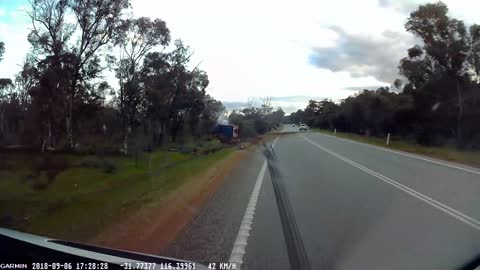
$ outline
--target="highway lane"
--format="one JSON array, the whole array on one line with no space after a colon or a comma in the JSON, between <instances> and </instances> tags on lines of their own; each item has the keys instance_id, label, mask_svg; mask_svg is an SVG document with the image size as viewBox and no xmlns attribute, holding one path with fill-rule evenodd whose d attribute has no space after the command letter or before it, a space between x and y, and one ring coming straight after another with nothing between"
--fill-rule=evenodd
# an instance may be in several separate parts
<instances>
[{"instance_id":1,"label":"highway lane","mask_svg":"<svg viewBox=\"0 0 480 270\"><path fill-rule=\"evenodd\" d=\"M480 253L480 230L474 224L479 219L480 209L476 199L480 193L480 176L475 169L462 166L455 168L446 165L456 165L451 163L439 164L315 133L308 132L281 136L275 144L278 163L307 253L313 269L454 269ZM242 269L289 269L285 242L270 178L268 171L264 176L243 258ZM230 230L221 232L230 240L222 245L213 245L222 250L231 250L250 196L262 164L260 153L254 153L250 162L240 166L252 167L251 171L240 170L226 181L225 187L241 181L243 188L238 191L238 198L235 202L211 203L202 213L215 213L211 209L225 209L237 213L228 220ZM221 226L200 218L191 228L204 228L192 234L184 234L184 239L202 238L201 234L220 230ZM228 260L227 251L215 259ZM296 131L294 127L285 126L284 131ZM208 249L206 245L197 245L197 249ZM210 238L211 243L220 239L216 238ZM179 250L183 249L183 245L176 245ZM203 259L190 257L183 256L187 259Z\"/></svg>"},{"instance_id":2,"label":"highway lane","mask_svg":"<svg viewBox=\"0 0 480 270\"><path fill-rule=\"evenodd\" d=\"M437 199L454 208L475 218L480 220L480 210L478 206L478 196L480 193L480 170L431 158L426 158L427 160L419 159L412 157L390 152L374 147L346 140L335 138L317 133L305 134L305 137L319 143L325 147L376 172L380 173L432 198ZM454 165L459 168L453 168L446 165ZM430 162L432 161L441 163L441 164Z\"/></svg>"},{"instance_id":3,"label":"highway lane","mask_svg":"<svg viewBox=\"0 0 480 270\"><path fill-rule=\"evenodd\" d=\"M281 128L280 132L286 133L293 132L299 132L299 126L297 125L291 126L293 125L283 125Z\"/></svg>"},{"instance_id":4,"label":"highway lane","mask_svg":"<svg viewBox=\"0 0 480 270\"><path fill-rule=\"evenodd\" d=\"M290 136L279 139L275 146L279 162L296 217L313 269L454 269L480 252L480 231L473 227L443 212L427 203L320 149L303 138L303 136L322 146L335 152L340 149L354 153L361 150L356 148L365 147L355 144L349 145L345 142L312 133ZM447 179L463 179L465 172L454 170L445 173L442 166L429 168L432 177L438 177L436 170L440 170ZM357 159L350 159L365 166L364 161L371 158L372 150ZM428 175L428 171L422 170L422 178L417 178L418 181L434 181ZM385 156L375 161L389 163L389 152L382 152ZM401 182L404 178L397 178L386 171L379 171L384 175ZM413 174L410 167L404 167L405 173ZM257 215L254 223L261 222L262 216ZM436 199L443 202L443 198L439 193ZM469 180L479 179L474 174Z\"/></svg>"}]
</instances>

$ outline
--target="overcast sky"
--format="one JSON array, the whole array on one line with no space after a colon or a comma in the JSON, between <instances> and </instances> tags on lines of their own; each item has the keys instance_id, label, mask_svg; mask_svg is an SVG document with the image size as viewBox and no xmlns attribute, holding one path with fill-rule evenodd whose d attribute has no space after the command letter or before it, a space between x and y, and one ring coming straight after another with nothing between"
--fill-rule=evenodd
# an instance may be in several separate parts
<instances>
[{"instance_id":1,"label":"overcast sky","mask_svg":"<svg viewBox=\"0 0 480 270\"><path fill-rule=\"evenodd\" d=\"M147 16L164 20L171 31L173 39L180 38L194 50L193 65L200 63L200 68L207 71L210 80L209 93L229 105L242 103L252 98L270 96L274 97L274 105L283 107L289 111L305 107L308 98L329 98L338 100L352 94L359 89L390 85L397 76L397 66L400 59L406 55L406 49L415 43L413 37L405 31L403 25L409 13L420 4L429 1L351 0L320 1L244 0L235 1L225 0L208 1L202 0L131 0L134 16ZM0 0L0 40L5 42L6 52L0 66L0 77L13 77L29 48L27 37L29 24L27 18L20 10L27 5L28 1ZM480 1L450 0L445 2L450 10L450 15L463 20L468 24L475 22L480 23Z\"/></svg>"}]
</instances>

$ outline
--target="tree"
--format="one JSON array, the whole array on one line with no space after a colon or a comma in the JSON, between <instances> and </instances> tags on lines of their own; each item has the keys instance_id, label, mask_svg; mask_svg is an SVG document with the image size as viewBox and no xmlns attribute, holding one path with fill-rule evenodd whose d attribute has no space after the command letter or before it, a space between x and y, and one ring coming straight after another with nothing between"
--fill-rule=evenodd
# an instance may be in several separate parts
<instances>
[{"instance_id":1,"label":"tree","mask_svg":"<svg viewBox=\"0 0 480 270\"><path fill-rule=\"evenodd\" d=\"M117 76L120 80L120 109L125 128L125 137L128 136L127 130L134 126L134 122L135 116L142 101L142 95L140 87L140 82L138 78L139 64L147 53L152 49L159 45L163 47L167 46L170 40L170 33L165 22L159 19L151 20L146 17L142 17L135 19L129 19L123 20L120 26L121 30L116 42L119 46L124 56L121 60L121 66L118 70Z\"/></svg>"},{"instance_id":2,"label":"tree","mask_svg":"<svg viewBox=\"0 0 480 270\"><path fill-rule=\"evenodd\" d=\"M470 30L471 44L471 52L469 56L470 57L469 61L473 67L475 71L475 75L476 75L480 74L480 25L475 24L470 27L469 32Z\"/></svg>"},{"instance_id":3,"label":"tree","mask_svg":"<svg viewBox=\"0 0 480 270\"><path fill-rule=\"evenodd\" d=\"M0 63L3 59L3 55L5 51L4 44L5 43L0 41Z\"/></svg>"},{"instance_id":4,"label":"tree","mask_svg":"<svg viewBox=\"0 0 480 270\"><path fill-rule=\"evenodd\" d=\"M31 20L32 30L27 38L32 45L33 52L30 56L30 60L36 67L36 71L33 75L28 68L24 69L24 76L33 76L35 85L33 85L27 90L32 99L32 110L36 112L33 114L36 119L33 123L35 124L37 132L42 139L41 147L42 151L48 146L53 147L54 141L54 131L59 130L60 124L60 118L65 117L65 96L68 91L68 78L70 78L70 69L72 61L72 55L68 51L68 43L74 31L74 26L65 22L65 18L68 8L67 1L61 0L34 0L30 2L31 10L28 14ZM70 63L63 63L67 61Z\"/></svg>"},{"instance_id":5,"label":"tree","mask_svg":"<svg viewBox=\"0 0 480 270\"><path fill-rule=\"evenodd\" d=\"M334 121L339 109L339 106L332 101L327 99L318 102L317 116L315 120L314 125L322 128L333 129L335 128Z\"/></svg>"},{"instance_id":6,"label":"tree","mask_svg":"<svg viewBox=\"0 0 480 270\"><path fill-rule=\"evenodd\" d=\"M9 131L9 123L11 122L8 116L8 114L7 110L9 109L12 97L12 93L13 85L11 79L5 78L0 78L0 141L4 141L8 131Z\"/></svg>"},{"instance_id":7,"label":"tree","mask_svg":"<svg viewBox=\"0 0 480 270\"><path fill-rule=\"evenodd\" d=\"M203 71L198 69L196 66L189 74L189 81L187 87L187 91L185 97L183 98L184 106L186 110L186 118L189 130L191 135L196 136L198 135L198 130L200 121L202 117L202 113L205 111L206 97L206 89L209 84L208 75Z\"/></svg>"},{"instance_id":8,"label":"tree","mask_svg":"<svg viewBox=\"0 0 480 270\"><path fill-rule=\"evenodd\" d=\"M12 86L13 88L13 84L11 79L5 78L1 78L0 81L0 89L2 92L7 90L11 88Z\"/></svg>"},{"instance_id":9,"label":"tree","mask_svg":"<svg viewBox=\"0 0 480 270\"><path fill-rule=\"evenodd\" d=\"M115 142L123 141L125 153L129 130L133 128L134 136L152 136L152 147L167 138L174 140L178 137L201 136L210 132L224 108L220 102L207 94L209 82L208 75L197 67L191 69L189 60L194 52L179 39L168 53L163 51L170 41L170 33L164 21L157 19L127 17L126 11L129 7L129 0L31 0L28 14L31 21L31 31L27 37L33 48L27 56L20 73L16 74L14 83L9 79L0 79L0 144L16 144L20 141L43 150L60 147L81 152L93 150L88 148L109 134ZM119 92L104 81L102 71L114 68L121 82ZM115 46L123 53L118 60L110 53ZM0 60L3 59L4 43L0 41Z\"/></svg>"},{"instance_id":10,"label":"tree","mask_svg":"<svg viewBox=\"0 0 480 270\"><path fill-rule=\"evenodd\" d=\"M75 59L73 55L69 53L65 53L58 56L49 56L37 63L35 75L35 85L29 89L29 94L32 100L32 109L35 115L38 132L42 139L41 146L43 152L47 147L54 148L59 139L62 134L60 130L64 127L64 117L67 107L64 105L68 103L68 92L75 64Z\"/></svg>"},{"instance_id":11,"label":"tree","mask_svg":"<svg viewBox=\"0 0 480 270\"><path fill-rule=\"evenodd\" d=\"M101 1L81 0L69 0L68 4L76 18L76 22L80 30L79 39L72 52L75 56L75 65L72 78L70 84L70 90L68 94L66 116L66 135L70 148L73 148L73 128L74 108L77 92L90 88L89 81L95 79L101 71L100 64L100 59L97 53L103 47L113 41L122 34L121 27L123 10L130 7L129 0L105 0Z\"/></svg>"},{"instance_id":12,"label":"tree","mask_svg":"<svg viewBox=\"0 0 480 270\"><path fill-rule=\"evenodd\" d=\"M214 128L218 121L221 115L225 113L225 108L221 102L215 99L209 95L206 95L204 99L204 109L201 114L200 117L201 132L204 134L210 133Z\"/></svg>"},{"instance_id":13,"label":"tree","mask_svg":"<svg viewBox=\"0 0 480 270\"><path fill-rule=\"evenodd\" d=\"M270 97L261 98L262 102L258 107L254 107L254 103L251 99L246 103L244 108L240 111L235 110L230 113L228 118L230 123L239 126L239 132L242 137L250 137L255 136L258 134L263 134L280 125L285 119L285 112L279 107L275 110L273 110Z\"/></svg>"},{"instance_id":14,"label":"tree","mask_svg":"<svg viewBox=\"0 0 480 270\"><path fill-rule=\"evenodd\" d=\"M182 100L186 93L190 75L186 66L188 64L193 53L189 46L184 45L183 41L177 39L174 43L175 47L168 57L170 64L172 75L173 96L169 105L168 113L167 132L170 133L172 140L175 141L186 111L184 109L185 104Z\"/></svg>"},{"instance_id":15,"label":"tree","mask_svg":"<svg viewBox=\"0 0 480 270\"><path fill-rule=\"evenodd\" d=\"M28 14L30 18L32 26L32 30L28 36L28 40L32 45L35 55L40 56L53 56L57 57L62 53L66 51L67 43L74 31L74 25L68 24L65 21L65 16L67 12L67 0L34 0L30 2L31 10Z\"/></svg>"},{"instance_id":16,"label":"tree","mask_svg":"<svg viewBox=\"0 0 480 270\"><path fill-rule=\"evenodd\" d=\"M291 122L296 124L301 122L305 122L304 111L300 109L295 112L290 114L289 117Z\"/></svg>"},{"instance_id":17,"label":"tree","mask_svg":"<svg viewBox=\"0 0 480 270\"><path fill-rule=\"evenodd\" d=\"M168 61L169 55L158 52L147 53L144 59L142 68L140 75L141 84L144 88L146 104L146 114L150 121L153 129L153 136L152 140L154 144L159 144L167 138L167 129L169 109L174 96L173 81L174 74L172 73L170 64Z\"/></svg>"},{"instance_id":18,"label":"tree","mask_svg":"<svg viewBox=\"0 0 480 270\"><path fill-rule=\"evenodd\" d=\"M381 87L376 90L365 90L347 98L338 103L325 99L320 101L310 100L305 109L290 114L290 120L295 123L301 122L306 123L314 127L318 127L324 129L336 129L340 131L357 133L366 135L383 136L390 132L402 132L401 128L396 123L400 120L398 114L410 109L409 94L393 92L387 87ZM405 122L401 124L407 125Z\"/></svg>"},{"instance_id":19,"label":"tree","mask_svg":"<svg viewBox=\"0 0 480 270\"><path fill-rule=\"evenodd\" d=\"M463 144L462 123L464 112L464 102L463 98L464 94L465 77L467 68L466 62L470 47L469 36L464 24L461 20L452 19L447 16L448 9L445 4L440 2L433 4L421 5L416 11L412 12L405 25L405 29L423 40L423 49L432 59L433 68L436 72L443 73L455 82L455 86L457 99L457 127L456 134L459 145Z\"/></svg>"},{"instance_id":20,"label":"tree","mask_svg":"<svg viewBox=\"0 0 480 270\"><path fill-rule=\"evenodd\" d=\"M192 53L189 47L184 45L181 40L176 40L172 51L167 53L161 52L146 53L142 67L139 73L139 86L144 95L145 121L154 129L153 140L154 144L158 144L164 141L167 137L173 141L177 140L179 134L183 136L189 135L196 136L207 133L211 130L216 122L219 113L224 109L222 104L206 94L206 90L209 84L208 75L197 66L189 71L188 64Z\"/></svg>"},{"instance_id":21,"label":"tree","mask_svg":"<svg viewBox=\"0 0 480 270\"><path fill-rule=\"evenodd\" d=\"M27 111L27 106L30 101L28 93L31 88L37 83L36 79L38 70L36 69L34 60L31 55L27 55L22 67L21 71L15 76L15 80L16 88L21 99L21 103L22 103L24 107L24 111Z\"/></svg>"},{"instance_id":22,"label":"tree","mask_svg":"<svg viewBox=\"0 0 480 270\"><path fill-rule=\"evenodd\" d=\"M283 122L285 115L285 113L281 107L278 107L277 109L270 114L269 120L273 125L277 127Z\"/></svg>"},{"instance_id":23,"label":"tree","mask_svg":"<svg viewBox=\"0 0 480 270\"><path fill-rule=\"evenodd\" d=\"M129 76L135 76L138 69L138 65L143 58L150 50L159 45L163 47L163 48L169 44L170 40L170 32L165 22L159 19L152 20L146 17L142 17L135 19L127 19L122 21L120 27L119 35L116 42L121 48L129 65ZM128 78L132 80L134 78Z\"/></svg>"},{"instance_id":24,"label":"tree","mask_svg":"<svg viewBox=\"0 0 480 270\"><path fill-rule=\"evenodd\" d=\"M101 49L119 35L122 15L123 10L129 7L129 0L107 0L103 1L81 0L32 0L29 14L33 28L29 36L29 40L33 47L34 54L38 61L50 62L43 71L53 76L48 70L61 70L68 79L58 77L62 82L50 83L57 91L51 94L57 95L61 93L65 96L62 115L65 120L64 128L68 148L73 149L74 143L74 116L77 111L84 110L83 106L90 106L90 102L95 96L96 79L102 70L100 54L102 53ZM75 23L67 23L64 18L71 13L76 19ZM78 39L73 45L71 41L74 33Z\"/></svg>"},{"instance_id":25,"label":"tree","mask_svg":"<svg viewBox=\"0 0 480 270\"><path fill-rule=\"evenodd\" d=\"M395 80L392 85L392 87L399 91L401 91L403 87L403 81L400 79L395 79Z\"/></svg>"},{"instance_id":26,"label":"tree","mask_svg":"<svg viewBox=\"0 0 480 270\"><path fill-rule=\"evenodd\" d=\"M265 116L271 113L273 109L271 102L271 97L264 97L266 98L262 98L262 103L260 109L261 107L261 114Z\"/></svg>"}]
</instances>

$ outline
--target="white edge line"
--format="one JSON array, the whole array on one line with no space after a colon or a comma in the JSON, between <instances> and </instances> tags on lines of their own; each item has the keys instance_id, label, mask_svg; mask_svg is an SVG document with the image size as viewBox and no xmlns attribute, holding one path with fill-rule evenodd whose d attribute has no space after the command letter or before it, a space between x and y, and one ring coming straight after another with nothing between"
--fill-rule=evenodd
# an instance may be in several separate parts
<instances>
[{"instance_id":1,"label":"white edge line","mask_svg":"<svg viewBox=\"0 0 480 270\"><path fill-rule=\"evenodd\" d=\"M434 207L449 215L466 224L480 231L480 221L477 220L465 214L429 197L408 187L393 180L381 174L367 168L334 152L328 149L305 137L304 138L305 140L322 150L353 166L358 168L393 186L403 191L416 198L421 200Z\"/></svg>"},{"instance_id":2,"label":"white edge line","mask_svg":"<svg viewBox=\"0 0 480 270\"><path fill-rule=\"evenodd\" d=\"M317 134L345 141L370 147L381 150L409 157L414 158L425 161L440 165L465 171L480 175L480 171L478 171L464 167L457 166L446 163L441 162L426 158L421 157L417 155L410 154L399 151L393 150L386 148L372 145L352 140L339 137L337 137L325 134L318 132Z\"/></svg>"},{"instance_id":3,"label":"white edge line","mask_svg":"<svg viewBox=\"0 0 480 270\"><path fill-rule=\"evenodd\" d=\"M279 137L276 137L276 138L272 144L272 147L275 147L275 145Z\"/></svg>"},{"instance_id":4,"label":"white edge line","mask_svg":"<svg viewBox=\"0 0 480 270\"><path fill-rule=\"evenodd\" d=\"M243 262L243 257L246 252L247 241L250 234L251 227L253 223L253 219L259 194L260 189L265 175L267 164L265 160L259 173L253 190L239 228L232 250L230 257L229 262L236 263L237 269L241 269L241 266Z\"/></svg>"},{"instance_id":5,"label":"white edge line","mask_svg":"<svg viewBox=\"0 0 480 270\"><path fill-rule=\"evenodd\" d=\"M246 248L248 239L252 225L260 190L265 176L267 166L267 162L265 159L260 170L253 190L250 197L248 204L241 222L240 227L235 240L229 260L232 263L236 263L236 269L240 270L243 263L243 257L246 252ZM273 148L278 139L277 136L272 145Z\"/></svg>"}]
</instances>

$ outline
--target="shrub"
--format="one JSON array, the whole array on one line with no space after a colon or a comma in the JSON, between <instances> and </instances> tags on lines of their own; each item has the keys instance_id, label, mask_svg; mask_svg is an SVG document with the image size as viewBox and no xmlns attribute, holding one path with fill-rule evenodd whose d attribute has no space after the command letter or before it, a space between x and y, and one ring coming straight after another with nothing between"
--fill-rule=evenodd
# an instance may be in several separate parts
<instances>
[{"instance_id":1,"label":"shrub","mask_svg":"<svg viewBox=\"0 0 480 270\"><path fill-rule=\"evenodd\" d=\"M116 168L116 166L114 162L110 160L95 158L87 158L83 160L78 164L79 167L88 168L92 168L104 170L102 171L106 173L111 173L115 172Z\"/></svg>"},{"instance_id":2,"label":"shrub","mask_svg":"<svg viewBox=\"0 0 480 270\"><path fill-rule=\"evenodd\" d=\"M114 173L116 169L116 166L114 162L110 160L104 160L103 167L103 171L106 173Z\"/></svg>"},{"instance_id":3,"label":"shrub","mask_svg":"<svg viewBox=\"0 0 480 270\"><path fill-rule=\"evenodd\" d=\"M263 134L269 131L270 129L269 123L266 121L262 119L257 119L254 121L254 125L255 131L259 134Z\"/></svg>"},{"instance_id":4,"label":"shrub","mask_svg":"<svg viewBox=\"0 0 480 270\"><path fill-rule=\"evenodd\" d=\"M37 189L44 189L46 188L55 181L57 175L70 167L68 160L61 156L56 156L53 154L47 154L33 161L31 169L32 173L27 176L27 180L33 180L32 188ZM42 172L45 172L47 178L46 182L41 179Z\"/></svg>"},{"instance_id":5,"label":"shrub","mask_svg":"<svg viewBox=\"0 0 480 270\"><path fill-rule=\"evenodd\" d=\"M201 154L208 154L216 152L224 148L222 147L224 146L220 140L216 139L202 144L202 147L199 147L198 152Z\"/></svg>"},{"instance_id":6,"label":"shrub","mask_svg":"<svg viewBox=\"0 0 480 270\"><path fill-rule=\"evenodd\" d=\"M79 162L78 165L79 167L90 168L101 168L101 160L97 158L88 158Z\"/></svg>"},{"instance_id":7,"label":"shrub","mask_svg":"<svg viewBox=\"0 0 480 270\"><path fill-rule=\"evenodd\" d=\"M13 168L13 166L7 158L2 155L0 155L0 160L2 160L2 162L0 162L0 171L3 170L12 170Z\"/></svg>"},{"instance_id":8,"label":"shrub","mask_svg":"<svg viewBox=\"0 0 480 270\"><path fill-rule=\"evenodd\" d=\"M254 126L254 120L250 119L252 120L245 120L240 123L239 130L240 136L244 138L254 137L258 134L257 133Z\"/></svg>"},{"instance_id":9,"label":"shrub","mask_svg":"<svg viewBox=\"0 0 480 270\"><path fill-rule=\"evenodd\" d=\"M434 131L427 129L418 129L415 133L416 142L419 144L427 146L436 146L440 145L439 141L441 140L440 136L436 135Z\"/></svg>"}]
</instances>

